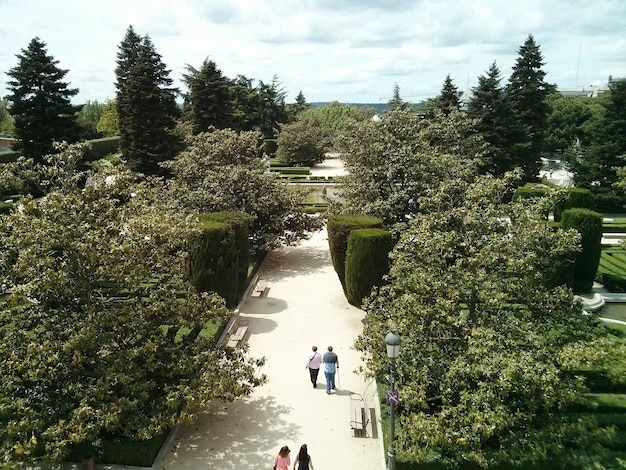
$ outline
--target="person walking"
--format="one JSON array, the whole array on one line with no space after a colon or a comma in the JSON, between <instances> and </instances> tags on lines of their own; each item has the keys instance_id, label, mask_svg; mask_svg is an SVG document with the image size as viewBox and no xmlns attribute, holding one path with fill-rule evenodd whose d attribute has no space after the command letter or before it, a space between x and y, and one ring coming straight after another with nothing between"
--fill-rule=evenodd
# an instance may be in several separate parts
<instances>
[{"instance_id":1,"label":"person walking","mask_svg":"<svg viewBox=\"0 0 626 470\"><path fill-rule=\"evenodd\" d=\"M288 446L283 446L280 450L278 454L274 459L273 470L289 470L291 463L289 455L290 454L290 450Z\"/></svg>"},{"instance_id":2,"label":"person walking","mask_svg":"<svg viewBox=\"0 0 626 470\"><path fill-rule=\"evenodd\" d=\"M335 389L335 375L339 367L339 363L337 354L333 352L333 346L328 346L328 350L324 353L323 357L323 361L326 381L326 393L331 395L331 389Z\"/></svg>"},{"instance_id":3,"label":"person walking","mask_svg":"<svg viewBox=\"0 0 626 470\"><path fill-rule=\"evenodd\" d=\"M298 456L294 462L293 470L314 470L314 469L310 455L308 453L307 445L303 444L300 449Z\"/></svg>"},{"instance_id":4,"label":"person walking","mask_svg":"<svg viewBox=\"0 0 626 470\"><path fill-rule=\"evenodd\" d=\"M322 362L322 357L317 351L317 346L313 345L312 348L312 353L309 354L307 362L305 366L309 371L310 375L310 379L314 388L317 388L317 380L319 372Z\"/></svg>"}]
</instances>

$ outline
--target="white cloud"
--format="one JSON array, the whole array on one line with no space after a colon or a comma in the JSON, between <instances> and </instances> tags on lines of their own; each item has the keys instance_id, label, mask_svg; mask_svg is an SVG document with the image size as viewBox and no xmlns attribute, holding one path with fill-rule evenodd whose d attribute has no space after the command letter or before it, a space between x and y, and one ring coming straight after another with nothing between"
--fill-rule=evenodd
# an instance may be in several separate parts
<instances>
[{"instance_id":1,"label":"white cloud","mask_svg":"<svg viewBox=\"0 0 626 470\"><path fill-rule=\"evenodd\" d=\"M0 95L5 95L6 71L16 65L15 55L36 35L47 43L49 52L67 69L71 86L81 88L77 100L103 100L114 96L114 72L117 49L130 23L139 34L149 34L178 85L186 63L198 67L206 57L213 59L225 75L233 77L239 74L268 82L277 74L292 100L301 89L308 101L378 102L381 97L390 95L395 81L400 85L402 94L422 99L437 94L448 72L460 88L475 85L477 76L484 73L495 59L504 79L508 78L519 48L529 33L533 34L544 56L547 79L564 88L608 79L608 75L626 76L626 41L622 39L626 5L623 0L603 0L595 3L579 0L529 0L522 2L491 0L396 0L392 2L377 0L301 0L294 2L279 0L93 0L89 2L78 0L0 0L0 18L20 18L0 25Z\"/></svg>"}]
</instances>

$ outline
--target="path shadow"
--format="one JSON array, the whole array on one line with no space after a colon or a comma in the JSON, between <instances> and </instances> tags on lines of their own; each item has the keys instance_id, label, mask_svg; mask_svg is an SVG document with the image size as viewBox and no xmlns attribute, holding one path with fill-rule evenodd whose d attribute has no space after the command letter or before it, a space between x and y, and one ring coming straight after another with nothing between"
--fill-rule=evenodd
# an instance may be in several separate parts
<instances>
[{"instance_id":1,"label":"path shadow","mask_svg":"<svg viewBox=\"0 0 626 470\"><path fill-rule=\"evenodd\" d=\"M288 304L285 300L269 296L268 297L256 298L250 298L242 306L239 312L249 315L261 315L278 313L288 309Z\"/></svg>"},{"instance_id":2,"label":"path shadow","mask_svg":"<svg viewBox=\"0 0 626 470\"><path fill-rule=\"evenodd\" d=\"M331 263L328 247L308 246L299 246L286 248L272 252L268 255L264 263L263 270L268 272L267 277L277 281L283 279L314 274L322 271L328 268Z\"/></svg>"},{"instance_id":3,"label":"path shadow","mask_svg":"<svg viewBox=\"0 0 626 470\"><path fill-rule=\"evenodd\" d=\"M238 470L244 468L257 469L270 468L272 455L260 455L255 449L271 448L278 436L284 436L285 441L299 431L299 427L279 417L289 415L290 408L276 403L274 397L260 397L255 399L240 400L232 403L221 403L198 415L197 421L185 427L180 433L170 451L171 455L167 458L168 468L193 469L209 469L214 468ZM180 452L183 457L179 460L176 455Z\"/></svg>"}]
</instances>

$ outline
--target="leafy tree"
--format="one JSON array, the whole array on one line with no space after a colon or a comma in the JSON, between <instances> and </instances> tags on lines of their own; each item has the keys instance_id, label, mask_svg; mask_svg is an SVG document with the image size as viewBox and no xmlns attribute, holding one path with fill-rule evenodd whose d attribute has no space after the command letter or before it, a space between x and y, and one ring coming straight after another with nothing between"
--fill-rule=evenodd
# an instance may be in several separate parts
<instances>
[{"instance_id":1,"label":"leafy tree","mask_svg":"<svg viewBox=\"0 0 626 470\"><path fill-rule=\"evenodd\" d=\"M520 202L504 204L516 180L481 176L473 182L452 177L424 196L421 215L417 213L391 254L390 283L363 304L368 320L356 346L365 355L368 370L380 378L389 370L385 350L370 347L381 342L390 327L397 327L401 335L403 352L397 360L397 385L401 401L397 446L400 458L424 464L434 462L447 468L539 465L552 455L571 467L585 467L589 450L596 448L603 435L588 419L572 420L566 411L585 402L583 382L569 373L558 357L571 344L593 338L596 319L581 314L581 306L566 287L552 285L553 272L576 247L579 239L575 231L552 230L541 217L547 203Z\"/></svg>"},{"instance_id":2,"label":"leafy tree","mask_svg":"<svg viewBox=\"0 0 626 470\"><path fill-rule=\"evenodd\" d=\"M117 105L115 100L108 100L103 106L100 118L97 124L97 131L105 137L114 136L119 134L119 127L117 111Z\"/></svg>"},{"instance_id":3,"label":"leafy tree","mask_svg":"<svg viewBox=\"0 0 626 470\"><path fill-rule=\"evenodd\" d=\"M250 131L238 133L228 129L189 136L186 149L178 155L176 159L166 164L173 176L167 198L175 202L179 211L206 213L224 211L241 211L251 216L250 231L252 252L259 252L282 244L289 245L307 237L311 231L320 228L322 221L302 213L299 205L304 202L304 193L281 182L276 175L268 173L262 159L261 136L258 132Z\"/></svg>"},{"instance_id":4,"label":"leafy tree","mask_svg":"<svg viewBox=\"0 0 626 470\"><path fill-rule=\"evenodd\" d=\"M472 89L472 97L468 104L468 114L477 120L477 131L481 133L489 147L482 166L482 171L497 175L501 175L514 169L516 162L512 160L510 151L516 124L511 117L511 111L505 98L504 88L501 84L500 70L494 61L486 75L478 76L478 86Z\"/></svg>"},{"instance_id":5,"label":"leafy tree","mask_svg":"<svg viewBox=\"0 0 626 470\"><path fill-rule=\"evenodd\" d=\"M577 186L590 189L596 196L598 207L604 210L615 210L622 209L625 199L623 185L617 185L619 178L616 169L624 166L626 151L626 82L619 82L612 85L610 91L602 102L604 110L600 111L596 110L596 116L590 120L584 128L587 141L569 155L569 163L574 175L574 180Z\"/></svg>"},{"instance_id":6,"label":"leafy tree","mask_svg":"<svg viewBox=\"0 0 626 470\"><path fill-rule=\"evenodd\" d=\"M148 36L141 38L130 25L119 47L116 72L116 85L117 91L116 102L120 134L120 150L133 168L146 174L163 173L159 163L171 159L179 149L178 137L173 133L179 112L175 100L177 91L171 87L172 81L166 68Z\"/></svg>"},{"instance_id":7,"label":"leafy tree","mask_svg":"<svg viewBox=\"0 0 626 470\"><path fill-rule=\"evenodd\" d=\"M194 417L194 412L215 398L230 400L248 393L265 378L254 373L263 361L246 358L243 350L216 348L205 327L223 321L230 314L216 295L199 294L183 280L186 261L186 241L195 237L194 218L182 216L159 203L163 188L146 183L138 185L129 173L94 175L91 185L81 191L70 187L49 193L46 198L25 201L21 210L1 219L0 243L3 248L0 269L3 282L13 287L13 294L0 299L0 353L4 359L0 374L0 447L3 463L62 459L73 444L95 447L101 436L118 434L137 439L148 439Z\"/></svg>"},{"instance_id":8,"label":"leafy tree","mask_svg":"<svg viewBox=\"0 0 626 470\"><path fill-rule=\"evenodd\" d=\"M342 155L348 174L344 179L342 190L344 201L341 211L348 213L362 213L381 218L394 237L406 227L410 219L422 211L420 201L423 195L453 175L472 180L475 176L484 151L484 143L474 130L475 123L463 113L455 112L448 115L437 113L432 120L423 119L414 112L406 110L394 110L385 114L381 122L362 121L345 132L342 142Z\"/></svg>"},{"instance_id":9,"label":"leafy tree","mask_svg":"<svg viewBox=\"0 0 626 470\"><path fill-rule=\"evenodd\" d=\"M544 149L544 141L550 109L546 100L548 96L556 90L555 86L544 81L546 73L542 68L544 64L542 54L532 35L529 35L525 42L518 51L518 56L506 89L508 102L520 128L519 136L512 147L513 156L517 165L523 169L524 181L534 181L539 173L541 165L540 160L541 153Z\"/></svg>"},{"instance_id":10,"label":"leafy tree","mask_svg":"<svg viewBox=\"0 0 626 470\"><path fill-rule=\"evenodd\" d=\"M337 101L334 101L327 105L307 109L305 113L312 115L320 124L320 129L322 133L324 141L324 146L329 149L337 149L339 137L343 130L354 123L369 120L374 114L372 108L362 108L347 104L342 104Z\"/></svg>"},{"instance_id":11,"label":"leafy tree","mask_svg":"<svg viewBox=\"0 0 626 470\"><path fill-rule=\"evenodd\" d=\"M550 110L547 120L547 132L545 140L545 150L552 153L556 152L561 153L571 147L578 145L586 140L585 131L585 125L592 117L592 111L589 105L591 98L580 97L576 96L565 96L557 93L548 96L546 100Z\"/></svg>"},{"instance_id":12,"label":"leafy tree","mask_svg":"<svg viewBox=\"0 0 626 470\"><path fill-rule=\"evenodd\" d=\"M265 83L261 80L256 88L257 98L256 121L256 127L261 133L264 139L273 139L277 137L279 125L288 121L288 117L285 105L285 99L286 93L282 87L278 77L274 76L271 83Z\"/></svg>"},{"instance_id":13,"label":"leafy tree","mask_svg":"<svg viewBox=\"0 0 626 470\"><path fill-rule=\"evenodd\" d=\"M259 106L258 104L259 100L256 88L254 86L254 80L246 77L242 75L238 75L235 79L230 80L230 93L233 100L233 122L232 129L240 131L249 131L258 129L257 110Z\"/></svg>"},{"instance_id":14,"label":"leafy tree","mask_svg":"<svg viewBox=\"0 0 626 470\"><path fill-rule=\"evenodd\" d=\"M445 79L439 95L435 99L435 108L445 115L447 115L454 111L460 110L460 102L458 89L454 84L449 74L448 74Z\"/></svg>"},{"instance_id":15,"label":"leafy tree","mask_svg":"<svg viewBox=\"0 0 626 470\"><path fill-rule=\"evenodd\" d=\"M230 82L228 78L224 77L214 61L205 59L199 70L187 64L187 73L183 75L184 81L189 91L185 97L185 110L188 118L191 122L194 133L206 132L212 127L219 129L233 127L234 119L233 104L231 94Z\"/></svg>"},{"instance_id":16,"label":"leafy tree","mask_svg":"<svg viewBox=\"0 0 626 470\"><path fill-rule=\"evenodd\" d=\"M4 99L0 99L0 134L9 135L14 135L15 129L15 120L11 115L8 108L9 107L7 98L2 98Z\"/></svg>"},{"instance_id":17,"label":"leafy tree","mask_svg":"<svg viewBox=\"0 0 626 470\"><path fill-rule=\"evenodd\" d=\"M293 122L281 125L280 132L277 141L277 146L276 157L287 165L298 165L311 166L324 160L325 149L319 121L310 114L303 113Z\"/></svg>"},{"instance_id":18,"label":"leafy tree","mask_svg":"<svg viewBox=\"0 0 626 470\"><path fill-rule=\"evenodd\" d=\"M97 101L87 101L80 109L77 120L82 132L81 132L83 139L87 140L99 137L98 124L106 105Z\"/></svg>"},{"instance_id":19,"label":"leafy tree","mask_svg":"<svg viewBox=\"0 0 626 470\"><path fill-rule=\"evenodd\" d=\"M48 55L45 43L35 36L26 49L22 49L21 54L17 54L18 65L7 72L9 77L8 86L10 93L7 98L11 104L11 114L15 120L15 134L18 140L13 149L40 162L44 155L53 151L53 141L75 142L78 138L79 130L76 120L77 107L71 104L71 97L78 93L78 89L70 89L63 80L68 71L58 68L59 61Z\"/></svg>"}]
</instances>

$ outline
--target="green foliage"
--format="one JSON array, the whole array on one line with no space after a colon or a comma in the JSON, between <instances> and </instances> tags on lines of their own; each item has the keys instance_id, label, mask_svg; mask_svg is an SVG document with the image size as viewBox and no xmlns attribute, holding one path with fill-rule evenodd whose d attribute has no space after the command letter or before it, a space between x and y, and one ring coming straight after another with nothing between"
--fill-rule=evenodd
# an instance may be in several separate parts
<instances>
[{"instance_id":1,"label":"green foliage","mask_svg":"<svg viewBox=\"0 0 626 470\"><path fill-rule=\"evenodd\" d=\"M275 166L270 168L270 171L280 173L284 175L310 175L310 167L307 166L297 167Z\"/></svg>"},{"instance_id":2,"label":"green foliage","mask_svg":"<svg viewBox=\"0 0 626 470\"><path fill-rule=\"evenodd\" d=\"M218 212L207 214L203 214L200 218L201 221L208 220L212 220L230 225L234 231L234 238L237 255L237 262L238 278L237 282L238 290L238 298L244 291L247 285L248 270L250 262L250 252L249 231L248 226L250 222L250 216L244 213L235 211L227 211L223 212Z\"/></svg>"},{"instance_id":3,"label":"green foliage","mask_svg":"<svg viewBox=\"0 0 626 470\"><path fill-rule=\"evenodd\" d=\"M513 201L519 201L523 199L528 199L535 198L546 197L548 193L548 187L535 184L528 184L516 188L515 192L513 196Z\"/></svg>"},{"instance_id":4,"label":"green foliage","mask_svg":"<svg viewBox=\"0 0 626 470\"><path fill-rule=\"evenodd\" d=\"M559 93L555 93L550 95L545 99L550 109L547 120L548 131L545 140L545 149L549 152L562 152L578 142L586 142L585 129L585 125L593 116L590 106L592 98L573 96L565 96Z\"/></svg>"},{"instance_id":5,"label":"green foliage","mask_svg":"<svg viewBox=\"0 0 626 470\"><path fill-rule=\"evenodd\" d=\"M163 433L180 422L192 419L195 411L215 399L231 400L248 393L265 379L256 372L263 361L245 358L245 350L216 349L214 340L200 334L207 325L220 322L230 315L217 295L199 294L184 280L187 261L185 241L199 234L192 217L187 217L160 202L165 189L158 180L138 184L129 173L117 172L92 175L92 185L80 190L67 183L74 177L59 167L56 189L43 198L24 201L23 209L1 218L0 243L3 248L0 267L3 282L13 287L14 294L0 299L0 355L4 361L0 373L0 452L5 463L63 460L71 445L82 443L92 448L107 435L122 435L142 441ZM60 155L71 153L71 149L61 149Z\"/></svg>"},{"instance_id":6,"label":"green foliage","mask_svg":"<svg viewBox=\"0 0 626 470\"><path fill-rule=\"evenodd\" d=\"M453 112L460 110L460 102L458 89L454 84L449 74L448 74L445 79L439 95L435 99L435 109L445 115L448 115Z\"/></svg>"},{"instance_id":7,"label":"green foliage","mask_svg":"<svg viewBox=\"0 0 626 470\"><path fill-rule=\"evenodd\" d=\"M393 246L391 236L387 230L376 228L367 229L356 229L351 231L348 238L345 268L346 297L351 304L360 307L363 299L370 295L373 287L382 285L383 276L387 274L389 267L388 255Z\"/></svg>"},{"instance_id":8,"label":"green foliage","mask_svg":"<svg viewBox=\"0 0 626 470\"><path fill-rule=\"evenodd\" d=\"M176 90L171 87L173 82L149 36L139 37L130 25L117 53L116 84L116 105L120 135L120 150L133 169L148 174L161 174L165 171L158 163L170 160L178 152L180 144L174 130L179 111L175 100Z\"/></svg>"},{"instance_id":9,"label":"green foliage","mask_svg":"<svg viewBox=\"0 0 626 470\"><path fill-rule=\"evenodd\" d=\"M346 129L358 122L368 121L373 116L373 112L366 109L334 101L329 104L324 106L311 108L307 109L304 114L313 116L320 124L320 128L323 138L323 144L324 148L337 150L341 133Z\"/></svg>"},{"instance_id":10,"label":"green foliage","mask_svg":"<svg viewBox=\"0 0 626 470\"><path fill-rule=\"evenodd\" d=\"M575 208L593 209L595 206L595 199L593 194L589 189L581 188L569 188L565 194L565 198L558 201L554 207L554 219L556 222L560 222L563 212L568 209Z\"/></svg>"},{"instance_id":11,"label":"green foliage","mask_svg":"<svg viewBox=\"0 0 626 470\"><path fill-rule=\"evenodd\" d=\"M283 162L286 166L297 165L312 166L317 163L321 163L324 159L325 150L319 121L309 114L303 114L293 122L281 126L277 141L276 158Z\"/></svg>"},{"instance_id":12,"label":"green foliage","mask_svg":"<svg viewBox=\"0 0 626 470\"><path fill-rule=\"evenodd\" d=\"M593 284L600 260L601 252L602 226L602 218L601 214L585 209L568 209L562 212L561 226L565 229L575 229L581 234L581 251L577 254L574 269L572 288L578 292L589 292Z\"/></svg>"},{"instance_id":13,"label":"green foliage","mask_svg":"<svg viewBox=\"0 0 626 470\"><path fill-rule=\"evenodd\" d=\"M603 249L601 255L597 273L597 279L611 292L626 292L626 251L622 246L612 247Z\"/></svg>"},{"instance_id":14,"label":"green foliage","mask_svg":"<svg viewBox=\"0 0 626 470\"><path fill-rule=\"evenodd\" d=\"M185 105L184 112L186 117L192 124L193 132L197 134L208 131L212 128L220 129L233 128L234 124L235 109L233 107L235 103L231 95L230 82L228 78L222 75L215 62L211 60L205 59L200 69L196 69L190 65L186 66L187 73L183 75L184 81L189 91L185 96Z\"/></svg>"},{"instance_id":15,"label":"green foliage","mask_svg":"<svg viewBox=\"0 0 626 470\"><path fill-rule=\"evenodd\" d=\"M98 101L88 101L81 106L77 118L77 122L81 129L81 140L95 139L100 137L97 127L106 106L106 104L99 103Z\"/></svg>"},{"instance_id":16,"label":"green foliage","mask_svg":"<svg viewBox=\"0 0 626 470\"><path fill-rule=\"evenodd\" d=\"M115 100L108 100L103 106L99 120L97 124L97 129L98 133L106 137L116 136L119 135L119 125L117 111L117 105Z\"/></svg>"},{"instance_id":17,"label":"green foliage","mask_svg":"<svg viewBox=\"0 0 626 470\"><path fill-rule=\"evenodd\" d=\"M519 128L515 130L515 136L512 147L512 157L515 165L522 168L525 181L534 181L539 173L540 167L540 156L544 148L544 142L550 108L546 98L556 90L555 86L544 81L546 73L543 69L544 64L542 54L532 35L529 35L524 43L518 50L518 56L506 89L506 97L516 123Z\"/></svg>"},{"instance_id":18,"label":"green foliage","mask_svg":"<svg viewBox=\"0 0 626 470\"><path fill-rule=\"evenodd\" d=\"M190 281L198 292L214 292L224 298L228 308L234 308L238 301L238 251L235 242L235 233L232 225L211 220L204 216L200 221L202 231L200 235L191 239L189 243L189 268L188 273Z\"/></svg>"},{"instance_id":19,"label":"green foliage","mask_svg":"<svg viewBox=\"0 0 626 470\"><path fill-rule=\"evenodd\" d=\"M568 344L593 339L596 320L583 314L571 291L562 286L552 287L549 282L555 265L576 248L580 236L575 231L553 230L543 219L544 205L527 199L509 203L508 191L518 182L510 175L505 181L482 175L472 182L453 177L423 196L422 212L416 215L392 251L388 282L363 303L368 319L355 347L365 355L368 371L380 379L388 372L388 359L383 348L377 347L391 327L396 327L402 337L401 353L397 361L397 387L402 401L396 445L401 459L423 464L439 463L446 468L493 467L540 462L550 455L575 466L587 463L588 454L606 434L589 420L571 422L564 411L584 400L584 385L580 379L566 376L555 359ZM570 444L580 443L574 450Z\"/></svg>"},{"instance_id":20,"label":"green foliage","mask_svg":"<svg viewBox=\"0 0 626 470\"><path fill-rule=\"evenodd\" d=\"M334 268L338 275L345 293L346 287L345 275L346 269L346 256L348 248L348 240L351 231L356 229L371 228L382 228L382 220L371 216L360 214L344 214L342 215L335 215L328 218L327 225L329 248Z\"/></svg>"},{"instance_id":21,"label":"green foliage","mask_svg":"<svg viewBox=\"0 0 626 470\"><path fill-rule=\"evenodd\" d=\"M68 71L58 68L59 61L47 55L46 44L35 36L26 49L22 49L21 54L17 54L18 65L7 72L10 79L7 83L10 93L7 97L11 104L11 114L15 120L15 134L18 140L12 149L39 162L43 162L43 156L53 152L53 142L66 141L72 143L78 139L79 129L75 115L78 110L69 100L78 93L78 89L70 89L64 79Z\"/></svg>"},{"instance_id":22,"label":"green foliage","mask_svg":"<svg viewBox=\"0 0 626 470\"><path fill-rule=\"evenodd\" d=\"M113 137L106 137L98 139L95 139L88 141L90 148L87 152L86 159L90 161L97 160L109 155L117 152L119 147L120 139L118 135Z\"/></svg>"},{"instance_id":23,"label":"green foliage","mask_svg":"<svg viewBox=\"0 0 626 470\"><path fill-rule=\"evenodd\" d=\"M180 153L175 160L165 165L174 176L169 183L168 199L183 212L207 213L223 211L241 211L251 216L250 226L251 248L253 254L266 251L272 247L291 244L307 237L310 231L320 228L321 220L301 213L300 206L304 201L305 190L293 188L280 181L276 175L266 173L266 166L262 160L261 137L258 132L235 132L231 130L217 130L189 137L186 150Z\"/></svg>"},{"instance_id":24,"label":"green foliage","mask_svg":"<svg viewBox=\"0 0 626 470\"><path fill-rule=\"evenodd\" d=\"M475 178L485 147L484 140L474 132L475 122L464 113L452 112L448 116L438 113L431 119L424 119L413 111L393 110L384 115L381 122L363 121L346 130L342 139L342 158L348 173L342 180L341 195L343 199L342 212L351 213L365 213L381 218L395 240L414 215L421 212L420 202L423 195L437 188L443 180L454 175L471 180Z\"/></svg>"}]
</instances>

